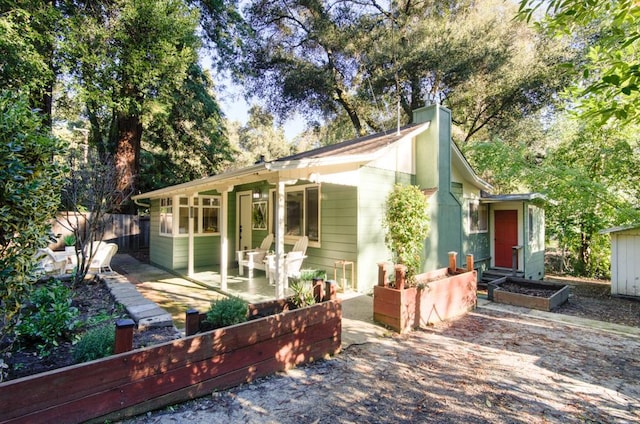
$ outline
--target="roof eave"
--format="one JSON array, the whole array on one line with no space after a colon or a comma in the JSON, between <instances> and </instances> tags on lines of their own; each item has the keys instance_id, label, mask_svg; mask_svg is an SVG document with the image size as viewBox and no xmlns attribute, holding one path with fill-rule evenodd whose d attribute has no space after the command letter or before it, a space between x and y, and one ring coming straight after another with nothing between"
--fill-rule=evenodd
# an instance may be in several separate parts
<instances>
[{"instance_id":1,"label":"roof eave","mask_svg":"<svg viewBox=\"0 0 640 424\"><path fill-rule=\"evenodd\" d=\"M231 171L216 175L171 186L132 196L133 200L149 199L184 193L196 192L211 189L206 187L213 187L217 185L223 185L237 179L255 174L258 175L270 171L264 162L249 167Z\"/></svg>"}]
</instances>

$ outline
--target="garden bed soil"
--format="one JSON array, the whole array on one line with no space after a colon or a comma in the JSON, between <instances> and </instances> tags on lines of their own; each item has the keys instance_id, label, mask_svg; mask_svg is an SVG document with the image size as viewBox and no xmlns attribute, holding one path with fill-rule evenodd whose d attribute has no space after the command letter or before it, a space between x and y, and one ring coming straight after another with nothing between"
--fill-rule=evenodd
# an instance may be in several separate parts
<instances>
[{"instance_id":1,"label":"garden bed soil","mask_svg":"<svg viewBox=\"0 0 640 424\"><path fill-rule=\"evenodd\" d=\"M45 357L40 357L35 346L15 344L11 352L0 353L0 357L8 366L4 380L5 381L44 372L74 364L73 357L73 345L71 341L66 341L53 348L50 354ZM114 325L117 318L129 318L128 314L123 309L114 299L109 290L103 282L97 279L88 280L74 289L73 304L79 311L79 322L86 323L97 316L104 315L113 315L112 321ZM161 327L144 330L134 329L133 349L154 345L179 338L182 334L174 327Z\"/></svg>"},{"instance_id":2,"label":"garden bed soil","mask_svg":"<svg viewBox=\"0 0 640 424\"><path fill-rule=\"evenodd\" d=\"M567 301L569 297L569 286L565 284L561 284L544 281L529 280L525 279L508 276L493 281L488 284L488 298L494 302L546 311L552 311Z\"/></svg>"}]
</instances>

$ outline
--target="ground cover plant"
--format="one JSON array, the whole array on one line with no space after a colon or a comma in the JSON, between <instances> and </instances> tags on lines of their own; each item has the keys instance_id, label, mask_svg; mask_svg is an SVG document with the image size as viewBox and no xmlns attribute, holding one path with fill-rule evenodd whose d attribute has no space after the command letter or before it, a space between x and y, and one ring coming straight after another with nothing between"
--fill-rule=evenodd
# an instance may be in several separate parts
<instances>
[{"instance_id":1,"label":"ground cover plant","mask_svg":"<svg viewBox=\"0 0 640 424\"><path fill-rule=\"evenodd\" d=\"M113 341L116 319L130 318L123 307L115 301L107 287L99 279L93 279L72 287L71 281L54 282L55 280L39 283L39 287L34 291L35 296L26 308L32 309L31 316L21 323L25 335L12 334L15 343L0 345L0 381L18 378L110 355L113 348ZM165 327L134 331L134 348L143 347L175 339L179 336L174 327ZM36 316L42 319L43 323L33 323ZM40 336L46 335L48 343ZM40 306L36 309L34 300ZM55 325L46 321L56 321ZM53 336L60 333L59 337Z\"/></svg>"}]
</instances>

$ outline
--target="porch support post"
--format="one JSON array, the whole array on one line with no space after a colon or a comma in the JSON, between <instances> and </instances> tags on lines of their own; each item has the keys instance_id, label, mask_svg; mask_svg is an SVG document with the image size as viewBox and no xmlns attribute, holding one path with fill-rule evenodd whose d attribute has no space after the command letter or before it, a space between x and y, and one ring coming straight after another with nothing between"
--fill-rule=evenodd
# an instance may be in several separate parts
<instances>
[{"instance_id":1,"label":"porch support post","mask_svg":"<svg viewBox=\"0 0 640 424\"><path fill-rule=\"evenodd\" d=\"M198 193L195 193L189 197L188 204L189 208L188 233L188 256L187 271L187 275L192 276L194 273L194 243L195 221L194 204L197 197Z\"/></svg>"},{"instance_id":2,"label":"porch support post","mask_svg":"<svg viewBox=\"0 0 640 424\"><path fill-rule=\"evenodd\" d=\"M222 190L222 197L221 214L220 218L221 222L220 228L221 232L220 236L221 238L220 261L220 272L221 290L226 292L227 288L228 264L228 250L229 246L228 237L228 193L234 188L232 186Z\"/></svg>"},{"instance_id":3,"label":"porch support post","mask_svg":"<svg viewBox=\"0 0 640 424\"><path fill-rule=\"evenodd\" d=\"M285 297L285 277L283 267L284 249L285 215L285 181L278 181L277 186L276 222L275 237L275 273L276 299L281 299Z\"/></svg>"}]
</instances>

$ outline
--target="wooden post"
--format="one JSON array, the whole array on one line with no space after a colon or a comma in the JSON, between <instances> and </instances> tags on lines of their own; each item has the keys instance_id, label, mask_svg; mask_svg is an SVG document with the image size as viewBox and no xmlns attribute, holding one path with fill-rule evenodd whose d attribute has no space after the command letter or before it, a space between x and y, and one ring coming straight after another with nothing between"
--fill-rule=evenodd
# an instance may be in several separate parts
<instances>
[{"instance_id":1,"label":"wooden post","mask_svg":"<svg viewBox=\"0 0 640 424\"><path fill-rule=\"evenodd\" d=\"M116 328L114 350L114 354L116 354L131 351L133 348L133 330L135 326L135 322L130 319L120 319L116 321Z\"/></svg>"},{"instance_id":2,"label":"wooden post","mask_svg":"<svg viewBox=\"0 0 640 424\"><path fill-rule=\"evenodd\" d=\"M473 271L474 267L474 258L472 254L467 254L466 257L466 267L467 271Z\"/></svg>"},{"instance_id":3,"label":"wooden post","mask_svg":"<svg viewBox=\"0 0 640 424\"><path fill-rule=\"evenodd\" d=\"M313 289L314 298L317 304L323 301L323 293L324 279L320 278L314 278L312 279Z\"/></svg>"},{"instance_id":4,"label":"wooden post","mask_svg":"<svg viewBox=\"0 0 640 424\"><path fill-rule=\"evenodd\" d=\"M395 266L395 288L399 290L403 290L405 286L407 267L407 266L402 264L398 264L396 265Z\"/></svg>"},{"instance_id":5,"label":"wooden post","mask_svg":"<svg viewBox=\"0 0 640 424\"><path fill-rule=\"evenodd\" d=\"M456 272L457 266L457 252L451 251L452 252L448 252L449 257L449 261L448 270L450 274L454 274Z\"/></svg>"},{"instance_id":6,"label":"wooden post","mask_svg":"<svg viewBox=\"0 0 640 424\"><path fill-rule=\"evenodd\" d=\"M325 295L324 300L327 301L331 300L335 300L337 296L336 283L334 280L329 280L325 281Z\"/></svg>"},{"instance_id":7,"label":"wooden post","mask_svg":"<svg viewBox=\"0 0 640 424\"><path fill-rule=\"evenodd\" d=\"M517 272L518 256L518 251L520 248L520 246L513 246L512 249L512 275L516 276Z\"/></svg>"},{"instance_id":8,"label":"wooden post","mask_svg":"<svg viewBox=\"0 0 640 424\"><path fill-rule=\"evenodd\" d=\"M386 287L388 284L388 271L389 271L387 262L381 262L377 264L379 268L378 273L378 286Z\"/></svg>"},{"instance_id":9,"label":"wooden post","mask_svg":"<svg viewBox=\"0 0 640 424\"><path fill-rule=\"evenodd\" d=\"M200 315L198 311L194 309L190 309L186 311L185 324L185 335L188 336L198 333L200 324Z\"/></svg>"}]
</instances>

